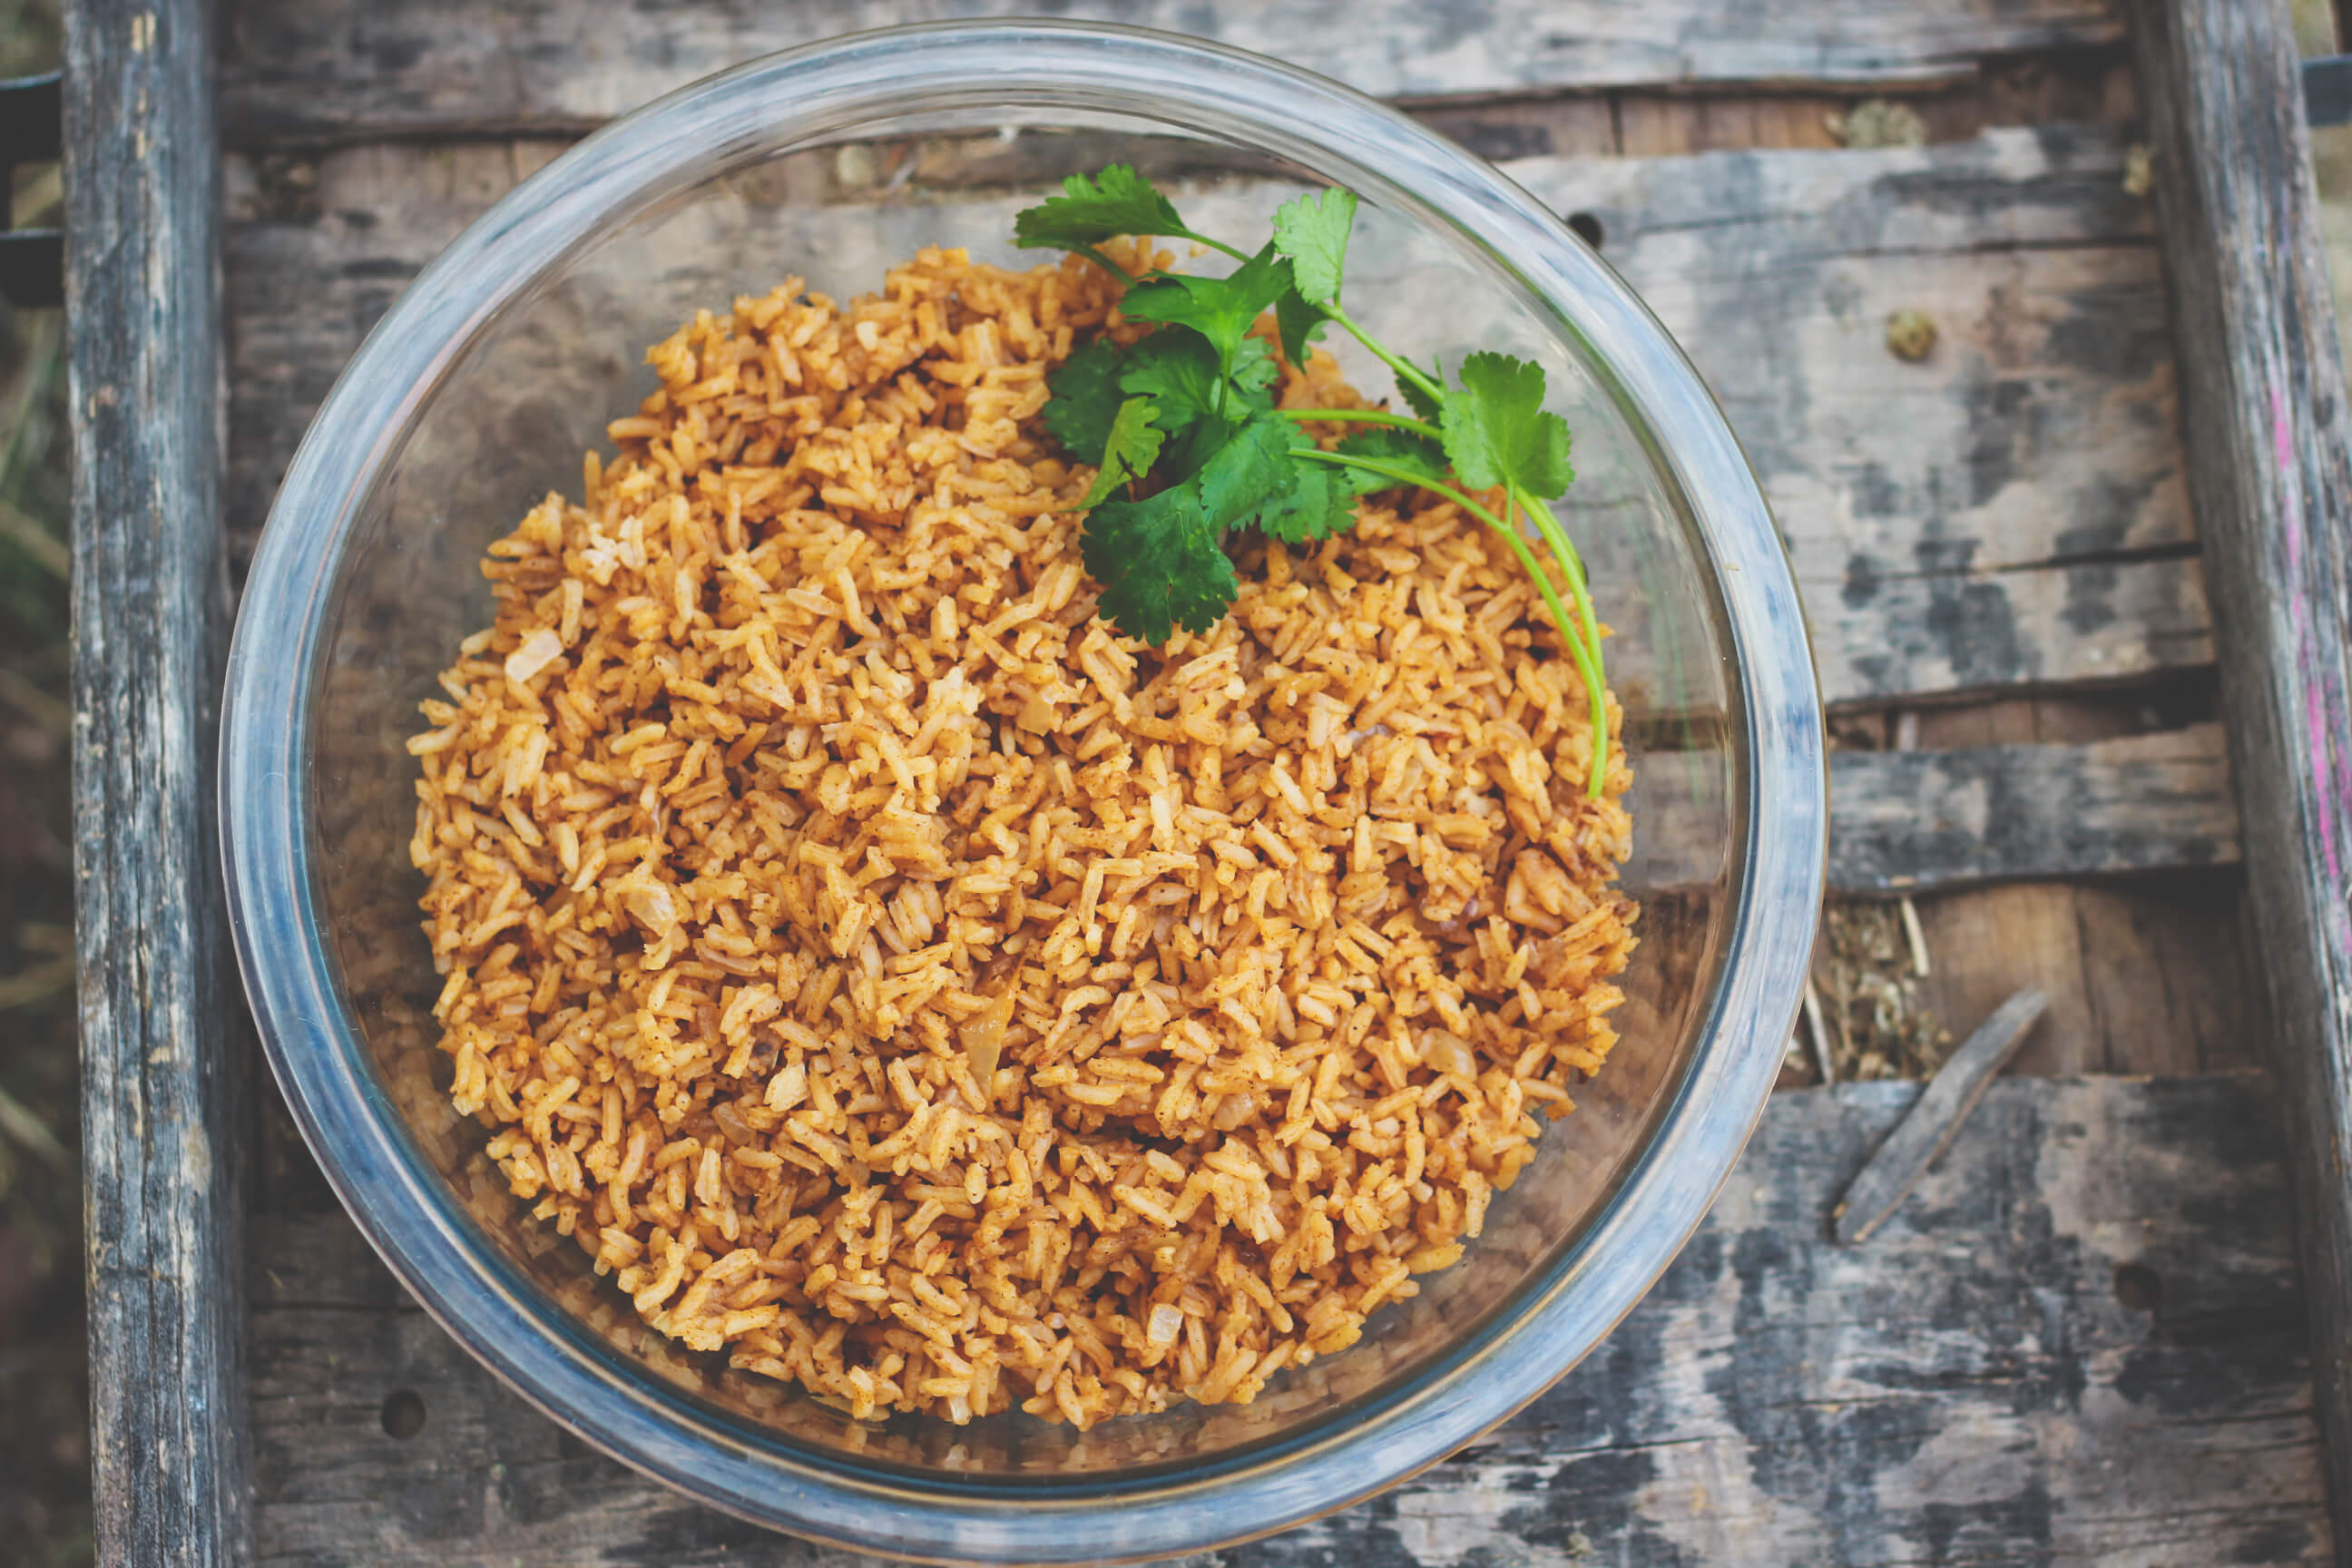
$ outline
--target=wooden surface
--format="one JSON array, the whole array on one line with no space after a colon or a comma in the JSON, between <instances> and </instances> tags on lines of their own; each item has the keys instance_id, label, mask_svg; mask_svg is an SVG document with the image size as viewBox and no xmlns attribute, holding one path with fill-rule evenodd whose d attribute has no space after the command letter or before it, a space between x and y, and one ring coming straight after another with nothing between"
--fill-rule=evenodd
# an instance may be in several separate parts
<instances>
[{"instance_id":1,"label":"wooden surface","mask_svg":"<svg viewBox=\"0 0 2352 1568\"><path fill-rule=\"evenodd\" d=\"M2197 507L2207 544L2223 647L2223 690L2244 806L2245 850L2273 1013L2273 1041L2295 1153L2295 1204L2338 1520L2352 1510L2352 1194L2345 1155L2352 1130L2352 919L2345 862L2352 854L2352 426L2319 227L2293 41L2283 9L2227 0L2147 0L2137 6L2134 38L2157 161L2188 402L2186 428Z\"/></svg>"},{"instance_id":2,"label":"wooden surface","mask_svg":"<svg viewBox=\"0 0 2352 1568\"><path fill-rule=\"evenodd\" d=\"M2235 863L2240 823L2218 726L2209 725L2077 745L2014 745L1949 751L1838 752L1831 756L1831 885L1843 891L1899 893L1979 881L2117 873Z\"/></svg>"},{"instance_id":3,"label":"wooden surface","mask_svg":"<svg viewBox=\"0 0 2352 1568\"><path fill-rule=\"evenodd\" d=\"M1438 96L1513 89L1790 79L1892 82L1967 74L1986 56L2115 43L2121 34L2115 0L1940 0L1930 18L1874 0L1774 0L1730 7L1710 0L1585 0L1570 11L1535 0L1315 0L1273 6L1235 0L1069 0L1052 14L1206 36L1310 68L1380 96ZM465 0L410 0L393 7L361 0L260 0L238 7L226 85L226 117L239 141L474 134L487 131L585 129L714 70L768 52L880 25L1036 13L1038 7L993 0L814 0L789 5L703 5L649 0L621 9L576 1L488 11Z\"/></svg>"},{"instance_id":4,"label":"wooden surface","mask_svg":"<svg viewBox=\"0 0 2352 1568\"><path fill-rule=\"evenodd\" d=\"M1643 294L1709 380L1759 472L1792 550L1828 701L1853 703L2134 676L2210 662L2210 639L2176 437L2175 391L2150 211L2123 187L2126 139L2105 126L2041 126L1934 146L1832 153L1723 153L1678 159L1528 160L1507 165L1515 178L1558 210L1588 214L1601 224L1604 255ZM1882 342L1889 315L1921 310L1937 323L1937 347L1921 362L1899 360Z\"/></svg>"},{"instance_id":5,"label":"wooden surface","mask_svg":"<svg viewBox=\"0 0 2352 1568\"><path fill-rule=\"evenodd\" d=\"M1813 623L1818 661L1832 700L1909 700L2193 667L2210 660L2201 583L2174 435L2176 397L2147 209L2122 187L2125 142L2108 127L2004 130L1927 149L1517 159L1505 167L1539 197L1601 222L1604 248L1693 353L1733 417L1782 519ZM375 144L290 168L231 160L232 536L247 550L287 460L334 374L406 280L466 224L558 150L541 141L428 149ZM2235 857L2235 815L2216 730L2195 727L2074 746L1987 747L1908 759L1842 753L1835 767L1832 886L1860 892L1919 891L2000 878L2050 878L2229 864ZM1937 352L1922 363L1901 362L1873 341L1887 312L1905 302L1931 304L1947 324ZM891 213L910 250L932 231L916 206Z\"/></svg>"},{"instance_id":6,"label":"wooden surface","mask_svg":"<svg viewBox=\"0 0 2352 1568\"><path fill-rule=\"evenodd\" d=\"M70 395L73 413L73 774L95 1528L102 1560L205 1567L243 1562L247 1549L238 1274L242 1091L212 818L215 709L228 610L221 526L220 339L211 16L196 0L83 0L67 11L65 119Z\"/></svg>"},{"instance_id":7,"label":"wooden surface","mask_svg":"<svg viewBox=\"0 0 2352 1568\"><path fill-rule=\"evenodd\" d=\"M2188 1071L2181 1080L2001 1081L1882 1232L1853 1250L1828 1245L1829 1206L1903 1108L1898 1085L1783 1095L1698 1242L1594 1359L1492 1442L1360 1510L1225 1557L1270 1565L1799 1563L2273 1563L2330 1561L2317 1443L2265 1080L2229 1072L2263 1036L2231 786L2211 689L2215 636L2190 507L2155 212L2124 186L2137 104L2108 1L1588 0L1350 11L1132 1L1116 14L1220 35L1394 94L1602 232L1602 250L1660 310L1723 395L1788 532L1841 717L1834 875L1860 891L1914 891L1935 967L1921 995L1961 1027L2028 983L2052 994L2019 1071ZM848 26L965 10L966 0L786 6L224 0L230 566L242 560L295 441L341 363L413 273L468 219L584 129L716 64ZM288 1563L808 1562L826 1554L709 1514L592 1455L502 1390L406 1302L335 1210L266 1087L258 1101L249 1364L222 1402L193 1384L222 1459L248 1392L259 1560ZM196 576L91 566L127 540L77 534L78 619L90 672L184 723L82 732L127 815L182 825L178 863L205 857L203 712L178 701L206 615L91 647ZM148 1057L100 1065L92 1115L194 1109L217 1170L244 1147L234 1109L169 1070L242 1014L179 1006L175 947L129 953L107 911L165 910L201 952L211 886L122 848L104 867L83 942L100 1029L135 961L163 978L164 1006L135 1018ZM203 447L202 400L140 387L129 406L76 404L81 440ZM1874 86L1901 89L1933 144L1838 151L1829 120ZM218 1253L194 1258L204 1290L146 1289L158 1342L218 1331L236 1297ZM237 1497L120 1449L101 1449L101 1489L136 1477L234 1539ZM186 299L149 289L121 307L150 312L151 374L204 375L213 337L186 353ZM179 1398L112 1319L100 1326L100 1377L160 1407ZM175 568L208 560L201 484L196 506L137 515ZM1887 353L1884 319L1896 308L1931 313L1939 344L1917 363ZM151 1531L110 1560L199 1563ZM112 1121L124 1159L161 1145L151 1121ZM92 1222L164 1248L142 1212ZM173 1403L167 1435L201 1426Z\"/></svg>"},{"instance_id":8,"label":"wooden surface","mask_svg":"<svg viewBox=\"0 0 2352 1568\"><path fill-rule=\"evenodd\" d=\"M1595 1355L1489 1440L1370 1504L1215 1559L1234 1568L1629 1564L2318 1564L2332 1561L2275 1142L2259 1077L1999 1082L1937 1164L1864 1246L1835 1247L1824 1231L1837 1196L1917 1089L1882 1083L1776 1096L1747 1155L1691 1247ZM257 1230L252 1268L257 1561L265 1564L539 1568L849 1563L700 1510L586 1450L509 1394L409 1304L338 1215L271 1219Z\"/></svg>"}]
</instances>

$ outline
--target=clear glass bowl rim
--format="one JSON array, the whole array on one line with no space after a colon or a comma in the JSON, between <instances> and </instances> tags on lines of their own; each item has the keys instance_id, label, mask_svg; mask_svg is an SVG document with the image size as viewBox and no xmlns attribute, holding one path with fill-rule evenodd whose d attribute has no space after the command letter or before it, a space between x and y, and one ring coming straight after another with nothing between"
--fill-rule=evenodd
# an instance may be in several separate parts
<instances>
[{"instance_id":1,"label":"clear glass bowl rim","mask_svg":"<svg viewBox=\"0 0 2352 1568\"><path fill-rule=\"evenodd\" d=\"M1529 1402L1598 1343L1664 1270L1700 1221L1760 1115L1794 1017L1825 870L1826 790L1821 706L1795 584L1761 489L1696 372L1630 289L1546 208L1483 162L1381 103L1306 71L1221 46L1118 26L1027 21L933 24L854 35L756 60L678 89L582 142L495 205L425 270L372 332L321 407L285 478L249 573L226 671L219 808L231 921L244 984L272 1068L310 1149L362 1232L431 1316L525 1398L593 1446L726 1512L852 1550L940 1562L1100 1562L1177 1556L1283 1530L1362 1499L1442 1458ZM320 931L310 858L309 722L331 584L362 504L425 398L517 291L713 148L805 138L948 97L991 94L1247 128L1261 145L1310 167L1349 157L1374 165L1443 215L1475 217L1492 246L1574 329L1639 424L1673 434L1657 455L1689 504L1721 595L1735 668L1738 849L1723 976L1682 1082L1618 1189L1570 1251L1499 1320L1420 1377L1374 1396L1361 1419L1192 1473L929 1485L745 1439L664 1384L627 1373L477 1243L438 1174L416 1162L367 1063Z\"/></svg>"}]
</instances>

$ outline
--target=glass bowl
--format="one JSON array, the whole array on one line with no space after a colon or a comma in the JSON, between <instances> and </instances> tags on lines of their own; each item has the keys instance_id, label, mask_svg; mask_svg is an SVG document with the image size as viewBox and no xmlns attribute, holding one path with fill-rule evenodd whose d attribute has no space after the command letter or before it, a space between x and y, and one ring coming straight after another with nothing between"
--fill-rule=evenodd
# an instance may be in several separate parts
<instances>
[{"instance_id":1,"label":"glass bowl","mask_svg":"<svg viewBox=\"0 0 2352 1568\"><path fill-rule=\"evenodd\" d=\"M1718 408L1667 334L1605 264L1496 170L1379 102L1272 60L1138 30L1031 23L935 26L859 36L755 62L678 91L582 142L499 203L415 280L343 373L291 465L251 570L229 666L221 802L229 891L244 979L276 1077L329 1180L399 1279L453 1336L583 1440L719 1508L806 1536L889 1556L987 1562L1108 1561L1192 1552L1292 1525L1391 1485L1508 1416L1590 1351L1657 1277L1697 1224L1758 1118L1788 1039L1824 879L1823 730L1799 602L1767 504ZM1189 220L1209 232L1262 233L1276 204L1302 189L1341 184L1363 197L1347 287L1353 316L1423 361L1496 347L1539 360L1575 436L1579 476L1562 517L1587 550L1627 720L1636 847L1623 883L1645 908L1615 1054L1494 1212L1465 1259L1378 1314L1356 1347L1277 1377L1255 1403L1114 1419L1084 1433L1013 1413L961 1426L905 1415L868 1422L677 1346L643 1324L574 1244L531 1222L483 1155L484 1131L453 1112L429 1009L438 987L415 906L423 880L409 867L417 709L461 637L490 621L483 550L551 488L577 491L580 455L654 384L639 356L684 318L796 274L839 298L877 288L886 266L927 244L968 245L977 259L1037 265L1010 247L1011 216L1064 174L1130 160L1179 188ZM1369 392L1387 384L1342 355Z\"/></svg>"}]
</instances>

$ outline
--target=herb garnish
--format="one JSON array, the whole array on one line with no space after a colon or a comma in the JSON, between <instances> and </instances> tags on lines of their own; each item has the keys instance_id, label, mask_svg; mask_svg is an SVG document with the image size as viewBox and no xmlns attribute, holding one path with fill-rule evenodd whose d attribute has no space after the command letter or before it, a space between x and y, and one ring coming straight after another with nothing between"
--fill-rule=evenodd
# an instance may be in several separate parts
<instances>
[{"instance_id":1,"label":"herb garnish","mask_svg":"<svg viewBox=\"0 0 2352 1568\"><path fill-rule=\"evenodd\" d=\"M1295 544L1349 528L1360 495L1414 486L1454 502L1505 539L1536 584L1583 679L1593 722L1588 794L1602 795L1608 744L1602 649L1581 559L1548 505L1573 481L1568 426L1543 407L1547 381L1539 364L1488 351L1466 356L1452 384L1381 344L1345 313L1339 300L1357 195L1336 188L1285 204L1266 246L1251 255L1188 227L1171 201L1129 165L1112 164L1016 216L1016 244L1080 254L1127 283L1122 312L1156 329L1124 349L1099 338L1076 350L1052 376L1044 423L1073 458L1097 466L1081 544L1087 568L1102 586L1098 611L1124 633L1162 644L1179 628L1205 632L1225 614L1239 590L1223 540L1242 526ZM1302 364L1312 340L1335 324L1388 365L1414 416L1365 409L1275 409L1271 391L1279 369L1255 326L1271 309L1285 356ZM1224 278L1122 269L1099 247L1127 236L1189 239L1240 263ZM1575 607L1572 614L1517 523L1523 511L1559 566ZM1329 421L1367 426L1327 452L1302 426ZM1503 490L1501 516L1465 490Z\"/></svg>"}]
</instances>

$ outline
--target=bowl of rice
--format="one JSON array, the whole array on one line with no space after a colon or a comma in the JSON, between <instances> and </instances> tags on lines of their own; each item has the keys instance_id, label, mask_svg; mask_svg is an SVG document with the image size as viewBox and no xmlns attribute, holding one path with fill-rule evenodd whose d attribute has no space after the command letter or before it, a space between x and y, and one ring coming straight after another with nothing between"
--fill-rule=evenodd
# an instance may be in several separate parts
<instances>
[{"instance_id":1,"label":"bowl of rice","mask_svg":"<svg viewBox=\"0 0 2352 1568\"><path fill-rule=\"evenodd\" d=\"M1380 103L1262 58L1120 27L1019 22L899 28L772 57L677 91L586 140L499 202L414 283L344 372L289 468L247 581L227 679L221 813L239 963L273 1070L321 1169L401 1282L474 1355L580 1438L719 1509L846 1549L939 1562L1097 1562L1178 1556L1286 1528L1388 1487L1504 1421L1596 1346L1688 1239L1751 1130L1784 1054L1822 884L1826 806L1821 710L1794 585L1764 498L1714 401L1665 332L1601 259L1497 171ZM1581 547L1580 634L1527 566L1513 496L1461 479L1348 493L1333 528L1223 537L1218 607L1144 639L1105 585L1136 564L1087 530L1111 458L1068 437L1079 355L1130 352L1160 332L1129 283L1204 265L1193 247L1141 235L1073 255L1015 247L1016 216L1075 174L1139 170L1207 233L1258 231L1304 194L1354 192L1348 311L1436 374L1498 351L1533 366L1576 444L1559 520ZM1312 464L1342 465L1363 422L1403 424L1393 360L1336 331L1308 347L1269 314L1244 343L1247 393Z\"/></svg>"}]
</instances>

